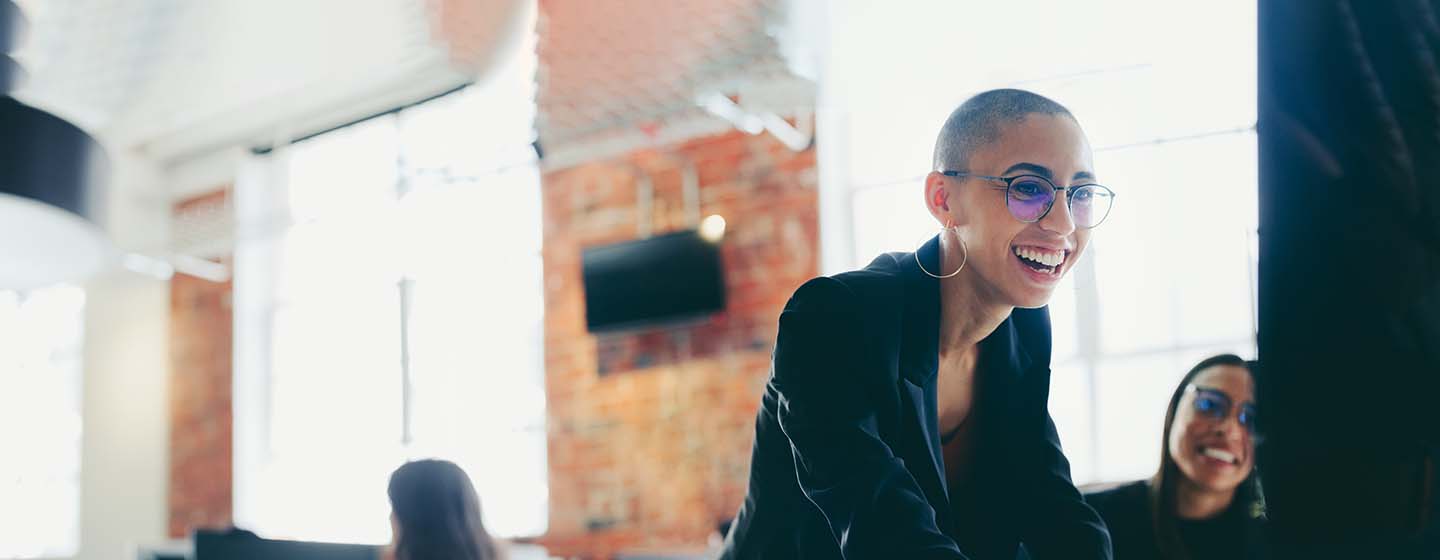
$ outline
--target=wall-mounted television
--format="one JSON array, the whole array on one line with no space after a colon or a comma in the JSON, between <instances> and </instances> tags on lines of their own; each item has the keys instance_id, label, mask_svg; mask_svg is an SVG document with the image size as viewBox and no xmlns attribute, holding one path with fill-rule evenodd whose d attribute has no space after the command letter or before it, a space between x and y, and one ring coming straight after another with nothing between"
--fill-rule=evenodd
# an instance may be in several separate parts
<instances>
[{"instance_id":1,"label":"wall-mounted television","mask_svg":"<svg viewBox=\"0 0 1440 560\"><path fill-rule=\"evenodd\" d=\"M636 329L703 319L725 308L726 294L719 241L710 241L692 229L633 241L587 248L582 253L583 282L585 295L587 329L597 333Z\"/></svg>"}]
</instances>

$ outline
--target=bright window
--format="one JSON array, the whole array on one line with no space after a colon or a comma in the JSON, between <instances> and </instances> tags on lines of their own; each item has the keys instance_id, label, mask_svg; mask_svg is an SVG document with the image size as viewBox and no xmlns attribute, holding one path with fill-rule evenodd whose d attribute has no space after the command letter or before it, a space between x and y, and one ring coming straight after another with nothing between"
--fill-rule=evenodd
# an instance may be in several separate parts
<instances>
[{"instance_id":1,"label":"bright window","mask_svg":"<svg viewBox=\"0 0 1440 560\"><path fill-rule=\"evenodd\" d=\"M523 54L481 85L408 109L317 137L256 161L237 191L242 243L237 249L236 524L273 537L346 542L381 542L390 539L386 482L391 471L407 459L440 457L465 467L479 491L488 529L501 536L535 536L545 531L548 515L543 357L539 174L532 150L534 50L518 49Z\"/></svg>"},{"instance_id":2,"label":"bright window","mask_svg":"<svg viewBox=\"0 0 1440 560\"><path fill-rule=\"evenodd\" d=\"M74 556L79 543L80 483L82 419L81 408L83 319L85 292L77 287L59 286L22 293L0 291L0 389L0 470L0 558L57 558Z\"/></svg>"}]
</instances>

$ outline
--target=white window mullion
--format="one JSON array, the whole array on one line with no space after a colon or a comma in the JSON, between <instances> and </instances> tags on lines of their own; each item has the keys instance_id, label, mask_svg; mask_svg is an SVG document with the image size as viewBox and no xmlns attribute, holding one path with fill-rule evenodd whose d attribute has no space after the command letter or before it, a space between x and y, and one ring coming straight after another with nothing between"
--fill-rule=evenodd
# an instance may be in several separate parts
<instances>
[{"instance_id":1,"label":"white window mullion","mask_svg":"<svg viewBox=\"0 0 1440 560\"><path fill-rule=\"evenodd\" d=\"M272 325L279 305L276 284L280 243L289 227L288 190L286 150L282 147L266 156L252 156L242 161L233 191L237 224L232 301L233 308L232 399L232 514L238 526L252 526L260 506L253 500L259 482L255 477L271 459L270 435L271 403L270 393L273 339Z\"/></svg>"}]
</instances>

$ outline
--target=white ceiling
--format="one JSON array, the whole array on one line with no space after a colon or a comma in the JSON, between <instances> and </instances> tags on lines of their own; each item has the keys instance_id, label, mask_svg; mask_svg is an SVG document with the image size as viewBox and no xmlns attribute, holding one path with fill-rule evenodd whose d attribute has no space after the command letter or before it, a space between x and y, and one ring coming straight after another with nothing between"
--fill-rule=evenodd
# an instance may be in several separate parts
<instances>
[{"instance_id":1,"label":"white ceiling","mask_svg":"<svg viewBox=\"0 0 1440 560\"><path fill-rule=\"evenodd\" d=\"M267 144L438 93L475 79L492 54L516 43L533 7L533 0L16 0L32 22L29 38L17 55L31 77L16 96L62 115L112 144L132 149L162 162L173 162L235 145Z\"/></svg>"},{"instance_id":2,"label":"white ceiling","mask_svg":"<svg viewBox=\"0 0 1440 560\"><path fill-rule=\"evenodd\" d=\"M541 58L537 127L548 167L556 167L614 156L640 147L669 144L729 129L768 114L790 115L815 107L815 54L796 48L816 45L813 27L822 16L823 4L815 0L557 0L546 3L538 47ZM708 110L704 99L718 99L721 111Z\"/></svg>"}]
</instances>

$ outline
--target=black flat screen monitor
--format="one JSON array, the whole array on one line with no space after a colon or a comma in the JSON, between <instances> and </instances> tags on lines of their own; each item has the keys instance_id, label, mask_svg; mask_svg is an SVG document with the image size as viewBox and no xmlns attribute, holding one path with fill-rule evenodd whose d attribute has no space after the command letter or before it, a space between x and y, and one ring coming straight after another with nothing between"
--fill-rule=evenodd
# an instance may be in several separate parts
<instances>
[{"instance_id":1,"label":"black flat screen monitor","mask_svg":"<svg viewBox=\"0 0 1440 560\"><path fill-rule=\"evenodd\" d=\"M585 294L587 328L592 332L620 331L702 318L724 309L726 291L719 243L704 239L696 231L683 231L639 240L587 248L582 253L583 279Z\"/></svg>"},{"instance_id":2,"label":"black flat screen monitor","mask_svg":"<svg viewBox=\"0 0 1440 560\"><path fill-rule=\"evenodd\" d=\"M378 547L367 545L341 544L263 539L245 531L218 532L214 531L198 531L195 535L195 560L376 560L378 556Z\"/></svg>"}]
</instances>

